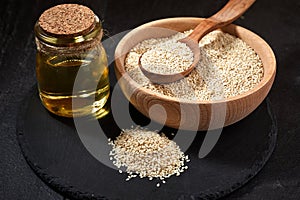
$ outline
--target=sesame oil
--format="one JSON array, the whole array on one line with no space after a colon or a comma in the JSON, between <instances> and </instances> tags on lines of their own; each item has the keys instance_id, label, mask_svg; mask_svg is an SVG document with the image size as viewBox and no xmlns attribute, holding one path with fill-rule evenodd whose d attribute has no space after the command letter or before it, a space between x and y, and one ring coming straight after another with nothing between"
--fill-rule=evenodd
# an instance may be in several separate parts
<instances>
[{"instance_id":1,"label":"sesame oil","mask_svg":"<svg viewBox=\"0 0 300 200\"><path fill-rule=\"evenodd\" d=\"M99 57L72 57L56 55L58 56L51 56L38 52L36 60L36 71L39 87L40 97L44 106L51 112L58 115L69 117L87 115L92 113L98 116L104 114L109 111L104 108L99 110L98 108L102 108L107 101L109 94L109 75L106 58L105 56ZM80 81L80 87L75 88L73 89L76 78ZM81 75L77 75L79 71Z\"/></svg>"}]
</instances>

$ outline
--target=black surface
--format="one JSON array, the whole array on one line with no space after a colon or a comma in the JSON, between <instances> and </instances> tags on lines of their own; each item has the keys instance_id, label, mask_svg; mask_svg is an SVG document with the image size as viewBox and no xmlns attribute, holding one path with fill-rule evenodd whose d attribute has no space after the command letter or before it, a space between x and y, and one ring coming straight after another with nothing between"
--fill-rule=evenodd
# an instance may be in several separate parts
<instances>
[{"instance_id":1,"label":"black surface","mask_svg":"<svg viewBox=\"0 0 300 200\"><path fill-rule=\"evenodd\" d=\"M57 117L45 110L39 99L36 86L27 99L26 98L21 109L18 121L17 131L20 145L27 161L35 172L52 188L64 195L74 199L191 199L195 198L208 199L215 199L226 195L240 187L256 175L261 169L269 158L275 147L277 132L277 126L275 118L272 112L269 100L265 102L250 116L238 123L223 129L220 139L210 154L204 158L199 159L198 154L206 132L198 132L196 138L186 152L190 157L191 161L187 164L189 169L179 177L174 176L167 180L167 184L162 184L161 188L156 188L157 180L152 181L138 178L125 182L127 176L97 161L84 147L77 133L76 127L71 119ZM106 137L113 138L121 132L115 122L113 116L112 113L99 121ZM135 109L131 109L131 114L136 123L141 124L148 119L141 117ZM164 133L170 136L175 130L164 127ZM192 133L187 131L179 134L185 134L185 137L191 137ZM118 102L126 101L125 97L119 95ZM96 135L101 133L92 134L88 128L84 134ZM96 154L102 155L101 148ZM126 108L119 107L120 110L126 110ZM82 123L90 124L90 120Z\"/></svg>"},{"instance_id":2,"label":"black surface","mask_svg":"<svg viewBox=\"0 0 300 200\"><path fill-rule=\"evenodd\" d=\"M264 38L274 50L278 66L278 71L274 85L269 95L271 101L278 120L278 141L274 152L267 164L259 174L245 186L225 198L226 199L241 199L245 200L260 199L299 199L300 195L300 133L300 72L299 68L300 42L299 36L300 32L300 2L296 0L283 1L279 0L257 0L253 7L245 14L243 19L239 19L236 23L245 27L255 32ZM18 114L18 109L22 104L22 100L36 82L34 69L35 61L35 47L33 33L33 26L41 12L51 5L67 1L59 0L44 1L32 0L2 0L0 8L0 122L0 198L5 199L21 200L39 199L48 200L64 198L45 185L30 169L22 155L16 139L16 121ZM129 0L125 1L113 0L87 0L83 1L77 1L90 6L104 21L104 26L110 36L154 19L175 16L196 16L207 17L225 4L225 0L215 1L193 0L184 1L172 0L156 0L148 1ZM111 76L114 81L113 70L111 70Z\"/></svg>"}]
</instances>

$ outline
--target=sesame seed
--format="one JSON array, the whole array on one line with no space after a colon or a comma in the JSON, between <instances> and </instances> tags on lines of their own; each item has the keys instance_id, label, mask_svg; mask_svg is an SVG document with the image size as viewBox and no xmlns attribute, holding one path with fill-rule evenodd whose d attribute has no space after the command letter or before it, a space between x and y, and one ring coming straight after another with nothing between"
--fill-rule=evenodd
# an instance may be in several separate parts
<instances>
[{"instance_id":1,"label":"sesame seed","mask_svg":"<svg viewBox=\"0 0 300 200\"><path fill-rule=\"evenodd\" d=\"M170 37L144 40L131 49L126 57L125 64L125 69L128 73L130 77L143 87L159 94L186 100L218 100L235 96L242 94L254 88L262 79L264 75L263 65L261 60L254 50L242 40L232 35L216 30L206 35L199 43L200 53L200 61L193 71L183 79L171 83L163 84L152 83L141 71L139 65L139 59L141 56L141 61L144 68L147 63L158 73L166 74L171 73L167 66L170 66L170 63L177 63L177 69L173 67L171 71L182 70L182 66L187 65L184 62L192 61L194 57L189 57L188 51L177 45L176 41L187 36L192 31L187 31L184 33L178 33ZM167 49L168 46L179 51L170 55L161 51ZM186 59L183 63L182 57ZM151 61L156 64L151 65Z\"/></svg>"},{"instance_id":2,"label":"sesame seed","mask_svg":"<svg viewBox=\"0 0 300 200\"><path fill-rule=\"evenodd\" d=\"M174 141L170 140L163 134L160 135L157 131L153 131L142 129L141 127L137 127L133 129L127 129L123 130L116 140L111 143L112 149L110 152L114 159L113 164L119 168L123 165L126 169L128 176L125 181L127 181L138 176L141 178L147 177L150 181L156 178L164 182L164 179L168 178L173 175L178 174L180 170L183 172L183 168L185 163L186 157L179 147ZM119 170L120 174L123 171Z\"/></svg>"},{"instance_id":3,"label":"sesame seed","mask_svg":"<svg viewBox=\"0 0 300 200\"><path fill-rule=\"evenodd\" d=\"M156 45L149 50L144 53L141 58L141 63L144 68L148 71L156 73L170 74L179 73L185 70L190 67L193 62L193 53L189 47L185 44L177 41L169 40L165 42Z\"/></svg>"}]
</instances>

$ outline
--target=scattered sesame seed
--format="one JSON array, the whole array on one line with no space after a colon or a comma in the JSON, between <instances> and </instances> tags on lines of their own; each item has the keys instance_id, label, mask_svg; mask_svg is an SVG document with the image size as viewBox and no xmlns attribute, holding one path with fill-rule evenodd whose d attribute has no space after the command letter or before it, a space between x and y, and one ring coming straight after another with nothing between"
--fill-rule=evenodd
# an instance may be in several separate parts
<instances>
[{"instance_id":1,"label":"scattered sesame seed","mask_svg":"<svg viewBox=\"0 0 300 200\"><path fill-rule=\"evenodd\" d=\"M127 181L138 176L141 178L147 177L149 180L153 180L154 177L164 182L166 178L176 174L177 176L185 170L184 166L186 157L179 147L174 141L170 140L163 134L158 134L158 132L146 130L139 127L132 129L127 129L123 130L116 140L111 143L112 149L110 152L114 159L113 164L119 168L122 166L126 168L128 176L125 181ZM120 174L123 171L119 170Z\"/></svg>"}]
</instances>

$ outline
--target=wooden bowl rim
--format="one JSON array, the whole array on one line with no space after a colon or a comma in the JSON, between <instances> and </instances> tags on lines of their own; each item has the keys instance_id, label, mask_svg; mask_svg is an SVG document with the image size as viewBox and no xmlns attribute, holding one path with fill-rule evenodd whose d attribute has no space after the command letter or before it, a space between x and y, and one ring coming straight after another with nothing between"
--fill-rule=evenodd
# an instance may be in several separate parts
<instances>
[{"instance_id":1,"label":"wooden bowl rim","mask_svg":"<svg viewBox=\"0 0 300 200\"><path fill-rule=\"evenodd\" d=\"M173 23L183 22L190 20L198 23L205 18L191 17L174 17L172 18L166 18L153 21L144 24L139 26L132 30L123 37L120 41L116 48L115 53L115 66L123 78L130 84L139 92L145 93L154 97L161 100L185 104L219 104L226 103L237 100L245 98L250 95L257 92L261 89L265 87L270 81L272 81L276 73L276 59L274 53L271 48L266 41L259 36L255 33L247 29L237 25L231 24L225 27L233 27L237 33L241 32L246 33L252 36L257 42L261 43L263 47L268 58L267 60L267 64L263 63L264 73L263 79L258 83L255 87L248 91L239 95L219 100L210 101L208 100L194 100L180 99L176 97L171 97L157 93L145 88L132 79L126 71L120 60L122 56L122 49L126 42L128 42L137 31L149 27L160 27L159 24ZM267 65L269 73L266 74L265 71L266 67ZM225 28L221 28L222 31ZM238 37L237 35L234 36ZM123 57L126 58L126 56Z\"/></svg>"}]
</instances>

